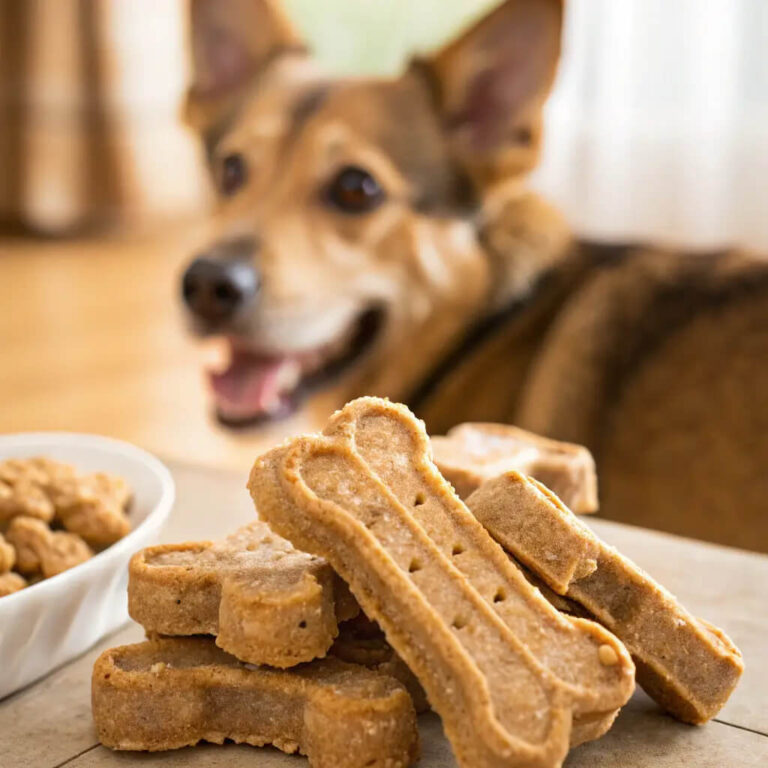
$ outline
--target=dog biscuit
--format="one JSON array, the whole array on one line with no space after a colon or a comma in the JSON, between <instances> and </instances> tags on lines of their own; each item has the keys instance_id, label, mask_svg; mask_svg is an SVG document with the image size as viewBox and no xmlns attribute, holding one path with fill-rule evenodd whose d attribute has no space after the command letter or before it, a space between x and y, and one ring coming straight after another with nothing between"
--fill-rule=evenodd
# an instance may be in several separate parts
<instances>
[{"instance_id":1,"label":"dog biscuit","mask_svg":"<svg viewBox=\"0 0 768 768\"><path fill-rule=\"evenodd\" d=\"M0 574L6 573L12 569L16 560L16 555L14 547L5 540L4 536L0 533Z\"/></svg>"},{"instance_id":2,"label":"dog biscuit","mask_svg":"<svg viewBox=\"0 0 768 768\"><path fill-rule=\"evenodd\" d=\"M244 661L284 668L324 656L338 633L337 621L352 618L359 610L348 590L324 560L298 551L261 521L255 521L220 542L203 542L151 547L134 555L129 566L129 614L151 634L174 635L212 634L221 648Z\"/></svg>"},{"instance_id":3,"label":"dog biscuit","mask_svg":"<svg viewBox=\"0 0 768 768\"><path fill-rule=\"evenodd\" d=\"M367 619L363 613L355 619L340 625L340 633L329 653L344 661L359 664L391 676L400 681L411 695L417 713L428 711L430 707L426 694L418 680L408 667L387 642L384 634L376 624ZM609 730L619 712L619 708L610 711L575 717L572 724L569 746L574 747L591 740L597 739Z\"/></svg>"},{"instance_id":4,"label":"dog biscuit","mask_svg":"<svg viewBox=\"0 0 768 768\"><path fill-rule=\"evenodd\" d=\"M587 448L579 445L557 441L508 425L488 423L465 423L451 429L446 436L431 437L434 461L441 473L454 487L461 498L465 499L486 480L512 470L534 477L555 492L570 509L579 514L593 513L598 509L597 478L593 457Z\"/></svg>"},{"instance_id":5,"label":"dog biscuit","mask_svg":"<svg viewBox=\"0 0 768 768\"><path fill-rule=\"evenodd\" d=\"M58 478L47 487L55 509L56 517L68 531L78 535L90 545L98 548L111 545L126 535L132 529L125 512L131 498L130 488L122 478L104 473L94 473L89 475Z\"/></svg>"},{"instance_id":6,"label":"dog biscuit","mask_svg":"<svg viewBox=\"0 0 768 768\"><path fill-rule=\"evenodd\" d=\"M19 574L15 572L8 572L0 574L0 597L4 597L19 591L27 586L27 581Z\"/></svg>"},{"instance_id":7,"label":"dog biscuit","mask_svg":"<svg viewBox=\"0 0 768 768\"><path fill-rule=\"evenodd\" d=\"M629 698L634 686L634 666L620 641L594 623L561 615L532 587L459 500L429 460L429 442L421 424L404 408L371 397L352 402L334 416L322 435L295 439L263 456L254 466L249 486L260 515L297 546L324 556L348 583L365 612L382 626L388 641L416 675L443 722L461 766L559 766L567 751L573 714L605 721ZM606 664L605 646L612 655Z\"/></svg>"},{"instance_id":8,"label":"dog biscuit","mask_svg":"<svg viewBox=\"0 0 768 768\"><path fill-rule=\"evenodd\" d=\"M113 749L159 751L179 748L205 741L222 744L225 739L257 746L270 744L287 753L305 753L312 768L356 768L365 765L393 768L406 768L418 758L419 748L415 711L406 690L392 678L329 657L287 671L247 665L222 651L208 638L165 638L107 650L95 663L92 681L92 709L100 742Z\"/></svg>"},{"instance_id":9,"label":"dog biscuit","mask_svg":"<svg viewBox=\"0 0 768 768\"><path fill-rule=\"evenodd\" d=\"M54 507L50 500L41 487L26 477L20 477L12 483L0 478L0 524L6 523L16 517L21 516L36 518L49 523L54 517Z\"/></svg>"},{"instance_id":10,"label":"dog biscuit","mask_svg":"<svg viewBox=\"0 0 768 768\"><path fill-rule=\"evenodd\" d=\"M71 533L50 530L44 522L38 519L27 517L15 517L11 522L4 536L16 551L16 570L26 576L41 573L46 578L50 578L93 557L93 552L81 538Z\"/></svg>"},{"instance_id":11,"label":"dog biscuit","mask_svg":"<svg viewBox=\"0 0 768 768\"><path fill-rule=\"evenodd\" d=\"M670 593L628 559L600 540L547 489L532 479L513 472L485 483L467 501L469 508L500 544L556 592L574 601L623 640L635 660L638 683L668 712L683 721L698 724L709 720L721 709L736 686L744 668L741 653L721 630L689 614Z\"/></svg>"}]
</instances>

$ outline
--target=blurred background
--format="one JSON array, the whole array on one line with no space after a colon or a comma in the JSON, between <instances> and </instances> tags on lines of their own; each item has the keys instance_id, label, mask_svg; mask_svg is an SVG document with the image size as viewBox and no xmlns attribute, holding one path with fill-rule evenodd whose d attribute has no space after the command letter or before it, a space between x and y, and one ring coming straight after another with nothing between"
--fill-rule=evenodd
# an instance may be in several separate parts
<instances>
[{"instance_id":1,"label":"blurred background","mask_svg":"<svg viewBox=\"0 0 768 768\"><path fill-rule=\"evenodd\" d=\"M186 3L182 0L0 0L0 432L61 428L123 437L169 457L219 465L248 466L258 447L306 426L310 413L260 432L226 432L209 415L200 366L202 353L185 332L177 297L178 270L202 242L209 191L197 139L179 120L179 107L187 80ZM768 250L768 3L754 0L568 0L563 63L548 113L544 159L532 182L562 208L578 234L609 240L642 239L705 247L732 244ZM432 49L495 3L490 0L284 0L287 10L328 70L350 74L395 74L411 53Z\"/></svg>"}]
</instances>

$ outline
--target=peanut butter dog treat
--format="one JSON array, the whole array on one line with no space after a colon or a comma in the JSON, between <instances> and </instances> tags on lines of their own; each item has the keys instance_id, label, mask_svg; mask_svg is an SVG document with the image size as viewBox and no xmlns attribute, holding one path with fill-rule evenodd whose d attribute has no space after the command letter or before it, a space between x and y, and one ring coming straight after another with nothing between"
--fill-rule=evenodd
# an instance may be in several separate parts
<instances>
[{"instance_id":1,"label":"peanut butter dog treat","mask_svg":"<svg viewBox=\"0 0 768 768\"><path fill-rule=\"evenodd\" d=\"M5 534L6 538L16 551L16 570L25 575L42 574L45 578L49 578L85 561L92 557L93 553L86 543L79 537L70 533L50 530L46 524L40 520L28 517L16 517L11 522Z\"/></svg>"},{"instance_id":2,"label":"peanut butter dog treat","mask_svg":"<svg viewBox=\"0 0 768 768\"><path fill-rule=\"evenodd\" d=\"M57 518L69 532L77 534L93 547L103 547L111 545L130 532L131 526L125 512L131 497L131 492L126 482L121 478L104 473L96 473L89 475L60 478L49 486L49 493L54 506Z\"/></svg>"},{"instance_id":3,"label":"peanut butter dog treat","mask_svg":"<svg viewBox=\"0 0 768 768\"><path fill-rule=\"evenodd\" d=\"M509 471L515 470L534 477L555 492L570 509L579 514L593 513L598 509L597 479L593 457L585 447L546 438L513 426L489 423L464 423L450 430L447 435L431 438L435 464L447 480L452 483L461 498L466 498L485 481Z\"/></svg>"},{"instance_id":4,"label":"peanut butter dog treat","mask_svg":"<svg viewBox=\"0 0 768 768\"><path fill-rule=\"evenodd\" d=\"M345 661L362 665L391 676L398 680L405 686L412 698L417 713L428 711L430 706L423 688L416 677L386 641L385 637L376 624L362 615L341 625L339 635L329 653ZM610 712L602 712L577 717L573 720L570 739L570 746L575 747L587 741L597 739L609 730L619 712L618 708Z\"/></svg>"},{"instance_id":5,"label":"peanut butter dog treat","mask_svg":"<svg viewBox=\"0 0 768 768\"><path fill-rule=\"evenodd\" d=\"M19 591L27 586L26 580L20 575L14 572L7 572L0 575L0 597L3 597Z\"/></svg>"},{"instance_id":6,"label":"peanut butter dog treat","mask_svg":"<svg viewBox=\"0 0 768 768\"><path fill-rule=\"evenodd\" d=\"M285 752L306 754L312 768L358 768L363 765L404 768L418 759L419 749L415 712L406 690L392 678L329 657L287 671L247 665L218 649L210 638L165 638L105 651L95 663L92 681L92 706L99 739L105 746L122 750L169 750L208 741L220 744L226 739L258 746L270 744Z\"/></svg>"},{"instance_id":7,"label":"peanut butter dog treat","mask_svg":"<svg viewBox=\"0 0 768 768\"><path fill-rule=\"evenodd\" d=\"M697 724L707 721L721 709L736 686L743 670L742 654L721 630L691 616L671 594L629 560L601 541L547 489L534 480L513 472L487 482L468 499L468 507L504 548L529 568L556 592L576 602L625 642L636 662L638 682L662 707L680 720Z\"/></svg>"},{"instance_id":8,"label":"peanut butter dog treat","mask_svg":"<svg viewBox=\"0 0 768 768\"><path fill-rule=\"evenodd\" d=\"M244 661L284 668L324 656L338 633L336 621L352 618L359 609L343 583L324 560L297 550L288 542L272 532L265 523L256 520L220 542L203 542L151 547L134 555L129 566L129 614L150 633L169 635L214 634L219 646Z\"/></svg>"},{"instance_id":9,"label":"peanut butter dog treat","mask_svg":"<svg viewBox=\"0 0 768 768\"><path fill-rule=\"evenodd\" d=\"M21 477L13 483L0 479L0 524L6 523L16 517L21 516L33 517L48 522L54 518L54 508L52 503L41 487L26 477Z\"/></svg>"},{"instance_id":10,"label":"peanut butter dog treat","mask_svg":"<svg viewBox=\"0 0 768 768\"><path fill-rule=\"evenodd\" d=\"M422 426L406 408L373 398L364 398L349 404L334 416L323 435L296 439L258 459L251 474L250 489L262 517L297 546L324 556L347 582L366 613L380 624L389 642L417 676L444 725L460 765L481 768L488 766L558 766L568 750L572 715L606 719L629 698L634 686L632 661L619 641L594 623L561 615L532 587L459 500L429 460L429 442Z\"/></svg>"},{"instance_id":11,"label":"peanut butter dog treat","mask_svg":"<svg viewBox=\"0 0 768 768\"><path fill-rule=\"evenodd\" d=\"M2 534L0 534L0 574L4 574L12 569L15 563L16 555L14 547L7 543Z\"/></svg>"}]
</instances>

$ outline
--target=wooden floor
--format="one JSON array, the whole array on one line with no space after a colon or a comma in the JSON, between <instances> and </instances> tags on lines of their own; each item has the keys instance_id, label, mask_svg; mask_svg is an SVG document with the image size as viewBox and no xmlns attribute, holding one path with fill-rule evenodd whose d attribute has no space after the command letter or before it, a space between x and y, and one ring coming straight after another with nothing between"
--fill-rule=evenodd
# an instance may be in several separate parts
<instances>
[{"instance_id":1,"label":"wooden floor","mask_svg":"<svg viewBox=\"0 0 768 768\"><path fill-rule=\"evenodd\" d=\"M179 271L201 240L194 227L164 235L125 240L75 242L17 240L0 242L0 432L59 430L93 432L125 439L169 458L194 461L211 465L248 468L257 454L288 434L315 427L325 410L321 404L314 406L315 420L307 415L275 425L267 430L230 431L217 424L210 416L202 371L206 351L186 334L177 289Z\"/></svg>"}]
</instances>

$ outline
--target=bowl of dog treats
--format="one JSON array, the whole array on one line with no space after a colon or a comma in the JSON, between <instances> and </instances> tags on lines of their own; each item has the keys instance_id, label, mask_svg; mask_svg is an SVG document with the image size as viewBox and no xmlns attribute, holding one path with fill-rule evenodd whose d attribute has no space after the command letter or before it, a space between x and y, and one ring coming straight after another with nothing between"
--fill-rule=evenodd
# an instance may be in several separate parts
<instances>
[{"instance_id":1,"label":"bowl of dog treats","mask_svg":"<svg viewBox=\"0 0 768 768\"><path fill-rule=\"evenodd\" d=\"M152 542L170 513L175 493L172 477L160 460L129 444L100 436L52 432L0 435L0 657L3 661L0 676L0 699L72 659L127 620L126 567L133 552Z\"/></svg>"}]
</instances>

